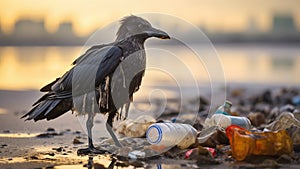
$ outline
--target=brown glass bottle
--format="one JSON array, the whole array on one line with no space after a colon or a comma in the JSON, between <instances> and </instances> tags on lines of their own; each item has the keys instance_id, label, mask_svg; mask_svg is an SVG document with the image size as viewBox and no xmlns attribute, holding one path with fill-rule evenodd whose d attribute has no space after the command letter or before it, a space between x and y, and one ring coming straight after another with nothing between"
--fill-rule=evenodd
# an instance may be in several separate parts
<instances>
[{"instance_id":1,"label":"brown glass bottle","mask_svg":"<svg viewBox=\"0 0 300 169\"><path fill-rule=\"evenodd\" d=\"M292 145L292 141L290 137L285 130L274 131L266 132L251 132L245 129L234 125L230 125L226 130L226 134L229 139L232 152L234 158L239 161L243 160L247 157L253 155L270 155L272 156L284 154L290 154L293 149Z\"/></svg>"}]
</instances>

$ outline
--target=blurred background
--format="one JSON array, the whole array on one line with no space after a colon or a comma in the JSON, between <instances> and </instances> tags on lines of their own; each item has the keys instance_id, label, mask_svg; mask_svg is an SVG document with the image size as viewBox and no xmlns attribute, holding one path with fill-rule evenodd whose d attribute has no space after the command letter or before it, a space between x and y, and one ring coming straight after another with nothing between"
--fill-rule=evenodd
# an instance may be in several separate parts
<instances>
[{"instance_id":1,"label":"blurred background","mask_svg":"<svg viewBox=\"0 0 300 169\"><path fill-rule=\"evenodd\" d=\"M149 12L169 14L180 18L194 25L207 35L216 49L223 69L226 82L230 84L252 85L257 86L263 85L300 86L300 0L271 0L267 1L259 0L246 1L234 0L229 1L219 0L201 0L179 1L167 0L163 1L155 0L106 1L98 0L80 1L62 0L0 0L0 109L2 113L8 110L17 111L29 109L32 102L39 96L38 89L61 75L70 68L73 60L79 56L82 51L82 47L93 32L125 16ZM193 72L199 72L196 78L204 84L209 83L209 76L203 65L193 65L193 60L189 58L189 54L182 52L173 46L174 53L181 53ZM156 27L168 27L168 30L177 30L192 41L197 41L191 31L173 23L167 23L159 22L159 17L150 21L155 23ZM157 85L172 87L172 83L164 78L160 78L151 72L146 75L143 85ZM180 63L172 63L167 57L150 57L148 63L157 63L170 65L175 68L180 67ZM111 30L114 34L117 30ZM180 77L184 80L184 75Z\"/></svg>"}]
</instances>

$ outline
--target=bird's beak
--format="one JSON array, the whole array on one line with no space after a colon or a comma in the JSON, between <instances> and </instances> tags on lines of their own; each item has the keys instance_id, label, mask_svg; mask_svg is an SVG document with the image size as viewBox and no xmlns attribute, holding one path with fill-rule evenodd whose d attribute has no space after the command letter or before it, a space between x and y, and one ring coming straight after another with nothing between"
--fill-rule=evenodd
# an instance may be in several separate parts
<instances>
[{"instance_id":1,"label":"bird's beak","mask_svg":"<svg viewBox=\"0 0 300 169\"><path fill-rule=\"evenodd\" d=\"M156 37L162 39L170 39L170 36L165 32L158 29L152 27L152 28L149 29L145 31L142 32L144 32L150 37Z\"/></svg>"}]
</instances>

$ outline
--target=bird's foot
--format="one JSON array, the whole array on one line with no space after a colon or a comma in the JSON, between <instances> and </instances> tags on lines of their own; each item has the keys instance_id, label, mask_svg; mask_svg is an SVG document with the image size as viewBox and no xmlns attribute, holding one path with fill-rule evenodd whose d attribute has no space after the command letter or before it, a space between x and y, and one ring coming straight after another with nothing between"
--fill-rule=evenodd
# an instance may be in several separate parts
<instances>
[{"instance_id":1,"label":"bird's foot","mask_svg":"<svg viewBox=\"0 0 300 169\"><path fill-rule=\"evenodd\" d=\"M109 153L107 152L109 151L105 150L98 149L94 147L91 148L87 148L79 149L77 151L77 155L81 156L86 155L101 154Z\"/></svg>"}]
</instances>

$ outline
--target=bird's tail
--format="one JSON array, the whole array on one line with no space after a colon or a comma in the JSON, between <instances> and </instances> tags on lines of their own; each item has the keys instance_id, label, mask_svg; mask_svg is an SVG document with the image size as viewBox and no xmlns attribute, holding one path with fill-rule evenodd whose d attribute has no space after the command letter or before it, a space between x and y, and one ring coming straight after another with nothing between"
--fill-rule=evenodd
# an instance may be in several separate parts
<instances>
[{"instance_id":1,"label":"bird's tail","mask_svg":"<svg viewBox=\"0 0 300 169\"><path fill-rule=\"evenodd\" d=\"M68 111L72 109L72 97L65 95L64 97L60 96L60 97L57 96L52 93L48 93L43 96L35 103L33 105L34 107L27 113L23 116L20 118L24 118L27 117L26 121L27 120L32 120L36 121L44 119L50 120L58 117L62 115Z\"/></svg>"}]
</instances>

